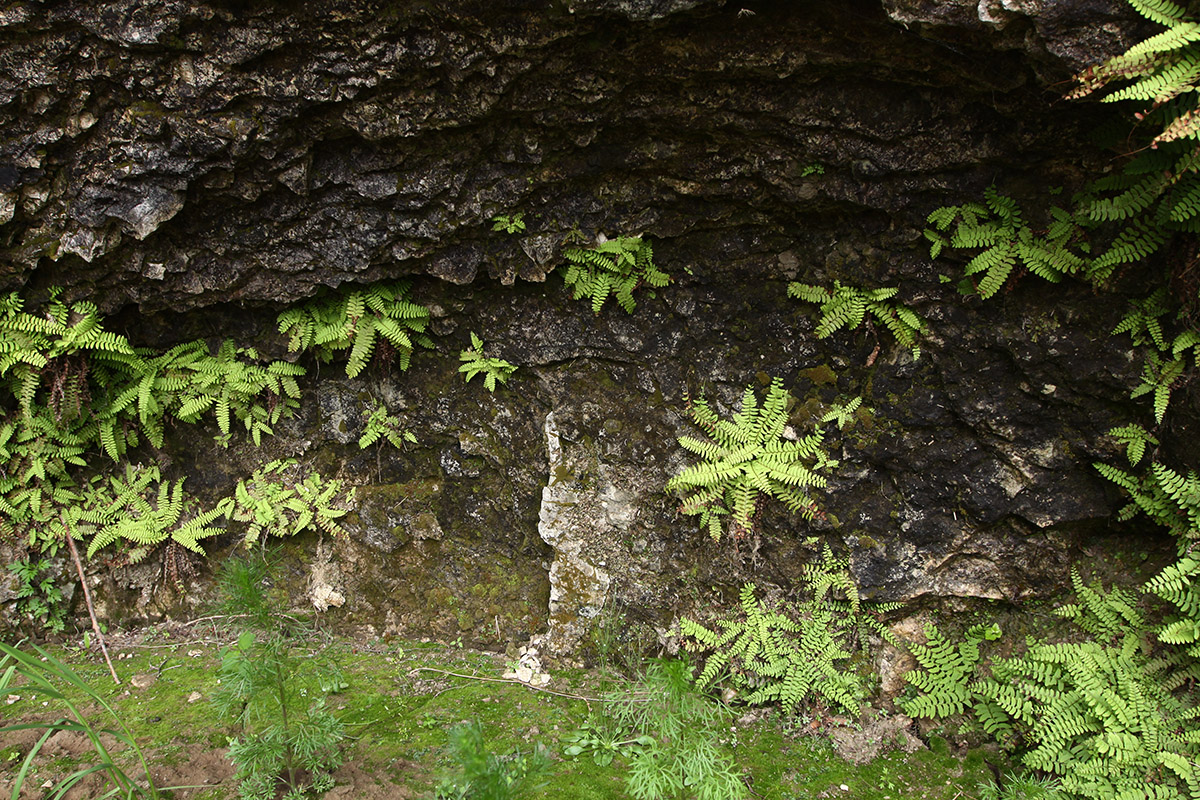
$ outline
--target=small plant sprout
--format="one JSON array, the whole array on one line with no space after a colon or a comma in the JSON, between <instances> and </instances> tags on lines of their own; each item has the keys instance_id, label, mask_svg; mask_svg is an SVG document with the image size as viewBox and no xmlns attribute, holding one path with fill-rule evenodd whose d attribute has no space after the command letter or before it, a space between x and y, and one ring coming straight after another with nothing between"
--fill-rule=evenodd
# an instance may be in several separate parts
<instances>
[{"instance_id":1,"label":"small plant sprout","mask_svg":"<svg viewBox=\"0 0 1200 800\"><path fill-rule=\"evenodd\" d=\"M523 217L523 211L512 215L501 214L492 218L493 225L492 231L503 231L509 234L524 232L526 227Z\"/></svg>"},{"instance_id":2,"label":"small plant sprout","mask_svg":"<svg viewBox=\"0 0 1200 800\"><path fill-rule=\"evenodd\" d=\"M862 397L856 397L845 403L834 403L829 410L821 419L822 422L836 422L840 431L854 421L856 414L862 403Z\"/></svg>"},{"instance_id":3,"label":"small plant sprout","mask_svg":"<svg viewBox=\"0 0 1200 800\"><path fill-rule=\"evenodd\" d=\"M483 353L484 342L476 333L471 332L472 348L461 351L459 357L462 362L458 371L465 374L465 379L468 384L474 376L481 373L484 375L484 386L491 392L495 391L497 381L504 384L518 367L503 359L486 357Z\"/></svg>"},{"instance_id":4,"label":"small plant sprout","mask_svg":"<svg viewBox=\"0 0 1200 800\"><path fill-rule=\"evenodd\" d=\"M413 433L402 425L400 418L390 414L387 408L383 403L379 403L372 412L366 421L363 432L358 441L360 449L365 449L379 440L385 440L398 449L402 449L405 442L413 444L417 444L417 439Z\"/></svg>"}]
</instances>

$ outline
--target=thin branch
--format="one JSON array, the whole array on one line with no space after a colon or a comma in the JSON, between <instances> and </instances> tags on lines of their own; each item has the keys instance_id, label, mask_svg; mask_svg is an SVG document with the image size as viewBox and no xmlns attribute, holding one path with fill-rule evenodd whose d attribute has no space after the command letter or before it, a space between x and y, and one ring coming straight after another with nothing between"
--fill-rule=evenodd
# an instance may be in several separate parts
<instances>
[{"instance_id":1,"label":"thin branch","mask_svg":"<svg viewBox=\"0 0 1200 800\"><path fill-rule=\"evenodd\" d=\"M91 623L112 678L117 685L121 683L110 658L105 639L95 614L93 603L79 555L69 529L66 538L69 549L77 571Z\"/></svg>"},{"instance_id":2,"label":"thin branch","mask_svg":"<svg viewBox=\"0 0 1200 800\"><path fill-rule=\"evenodd\" d=\"M533 690L569 699L581 700L585 702L615 702L610 699L569 694L531 685L517 679L503 678L497 678L457 673L429 667L419 667L408 672L410 676L418 672L426 671L476 681L515 684L523 686Z\"/></svg>"}]
</instances>

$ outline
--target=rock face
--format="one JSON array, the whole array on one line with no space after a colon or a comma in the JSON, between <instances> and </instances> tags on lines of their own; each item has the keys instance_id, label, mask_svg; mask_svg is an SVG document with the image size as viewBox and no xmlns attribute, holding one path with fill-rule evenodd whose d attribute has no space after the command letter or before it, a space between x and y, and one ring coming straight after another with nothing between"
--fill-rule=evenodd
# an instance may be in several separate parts
<instances>
[{"instance_id":1,"label":"rock face","mask_svg":"<svg viewBox=\"0 0 1200 800\"><path fill-rule=\"evenodd\" d=\"M657 636L680 610L731 599L746 578L790 587L821 540L848 554L863 592L883 600L960 597L1014 601L1057 591L1078 551L1104 534L1113 503L1089 464L1114 452L1101 434L1129 417L1122 403L1139 367L1108 334L1123 309L1076 287L1050 293L1030 279L982 307L939 280L919 235L930 209L976 197L994 180L1016 195L1038 196L1040 186L1077 185L1090 155L1077 149L1096 112L1059 103L1042 86L1127 45L1136 25L1111 2L707 2L703 0L599 0L414 3L348 0L311 4L123 0L115 3L14 2L0 13L0 285L36 298L52 285L97 302L136 343L161 346L187 338L228 336L279 356L274 314L322 288L411 275L415 299L433 309L435 350L419 352L407 373L377 365L351 381L334 366L310 366L300 413L260 449L217 450L207 430L178 428L163 455L198 493L217 496L265 459L289 454L361 487L347 540L334 541L310 587L336 615L379 631L522 640L542 631L561 649L573 646L607 607L616 607ZM807 433L832 403L860 396L870 411L828 440L840 461L812 524L768 504L757 541L712 543L661 489L689 460L675 438L689 432L685 398L702 393L729 415L748 384L762 389L777 375L799 400L791 422ZM599 316L571 297L555 274L566 241L644 234L674 282L627 314L610 302ZM918 361L882 331L866 328L817 341L815 309L786 298L786 282L831 283L892 287L931 324ZM493 395L455 373L472 330L520 371ZM356 439L376 400L402 415L420 442L404 451L357 448ZM128 615L154 614L164 595L133 587ZM511 234L491 230L492 216L522 213L527 229ZM111 614L120 616L122 572L109 585Z\"/></svg>"}]
</instances>

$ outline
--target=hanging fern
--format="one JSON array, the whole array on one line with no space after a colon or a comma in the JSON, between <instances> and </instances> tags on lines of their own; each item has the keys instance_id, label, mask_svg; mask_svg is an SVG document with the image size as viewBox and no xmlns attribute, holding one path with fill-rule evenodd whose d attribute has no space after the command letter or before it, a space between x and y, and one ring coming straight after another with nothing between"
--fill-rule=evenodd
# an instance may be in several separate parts
<instances>
[{"instance_id":1,"label":"hanging fern","mask_svg":"<svg viewBox=\"0 0 1200 800\"><path fill-rule=\"evenodd\" d=\"M312 349L321 361L328 362L338 352L350 350L345 370L348 377L356 377L366 366L379 343L384 342L396 356L399 369L408 370L414 346L433 347L427 333L430 310L411 301L409 297L410 283L402 281L375 285L324 296L278 315L278 327L280 332L289 336L289 351L296 352Z\"/></svg>"},{"instance_id":2,"label":"hanging fern","mask_svg":"<svg viewBox=\"0 0 1200 800\"><path fill-rule=\"evenodd\" d=\"M169 540L182 547L203 555L202 540L223 532L223 528L211 525L225 513L222 507L201 511L183 492L184 479L163 481L158 467L126 465L124 475L98 479L88 486L80 505L63 510L62 518L68 536L89 539L87 553L90 559L100 550L121 542L126 546L126 557L132 562L139 562L156 547Z\"/></svg>"},{"instance_id":3,"label":"hanging fern","mask_svg":"<svg viewBox=\"0 0 1200 800\"><path fill-rule=\"evenodd\" d=\"M1077 76L1077 87L1068 97L1079 98L1106 89L1102 102L1135 104L1142 128L1151 132L1138 153L1121 171L1093 182L1081 204L1083 213L1094 222L1117 221L1124 224L1111 245L1090 267L1090 277L1098 282L1107 280L1116 267L1142 260L1160 248L1174 231L1200 231L1200 178L1197 159L1200 154L1200 116L1195 93L1200 83L1200 24L1189 18L1191 9L1165 0L1129 0L1132 7L1148 19L1167 29Z\"/></svg>"},{"instance_id":4,"label":"hanging fern","mask_svg":"<svg viewBox=\"0 0 1200 800\"><path fill-rule=\"evenodd\" d=\"M594 315L598 315L609 297L613 296L626 312L632 314L636 306L633 293L643 287L651 287L650 296L654 296L652 289L666 287L671 277L654 266L652 248L649 242L639 237L621 237L600 242L591 248L568 248L563 252L567 262L562 272L566 286L571 288L573 299L589 298Z\"/></svg>"},{"instance_id":5,"label":"hanging fern","mask_svg":"<svg viewBox=\"0 0 1200 800\"><path fill-rule=\"evenodd\" d=\"M1154 522L1165 527L1183 543L1200 539L1200 478L1193 471L1183 475L1159 463L1152 463L1147 473L1137 476L1107 464L1095 463L1094 467L1107 479L1118 485L1128 493L1130 501L1119 513L1119 519L1127 520L1143 512Z\"/></svg>"},{"instance_id":6,"label":"hanging fern","mask_svg":"<svg viewBox=\"0 0 1200 800\"><path fill-rule=\"evenodd\" d=\"M1159 289L1144 299L1131 301L1131 309L1114 329L1113 334L1128 333L1135 345L1153 346L1158 350L1147 350L1140 383L1131 391L1131 399L1145 395L1152 398L1155 421L1161 424L1169 405L1171 394L1197 366L1200 349L1200 332L1193 328L1184 329L1169 339L1163 320L1171 311L1165 289Z\"/></svg>"},{"instance_id":7,"label":"hanging fern","mask_svg":"<svg viewBox=\"0 0 1200 800\"><path fill-rule=\"evenodd\" d=\"M703 460L670 478L665 488L685 495L680 509L683 514L699 516L701 525L715 541L721 537L722 518L729 517L731 537L742 539L753 532L762 500L768 496L777 498L791 510L811 519L817 514L817 506L808 489L824 487L826 480L820 473L837 465L822 449L823 434L821 430L792 442L784 438L790 396L779 379L773 379L761 407L752 386L743 395L741 410L729 421L719 419L702 398L691 401L690 408L692 419L712 440L705 440L687 436L679 437L679 444Z\"/></svg>"}]
</instances>

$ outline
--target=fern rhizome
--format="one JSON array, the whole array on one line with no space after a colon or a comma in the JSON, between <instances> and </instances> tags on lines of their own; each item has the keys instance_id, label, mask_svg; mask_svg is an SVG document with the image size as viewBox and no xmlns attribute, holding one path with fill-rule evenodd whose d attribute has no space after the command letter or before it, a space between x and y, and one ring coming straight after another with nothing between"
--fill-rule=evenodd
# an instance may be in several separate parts
<instances>
[{"instance_id":1,"label":"fern rhizome","mask_svg":"<svg viewBox=\"0 0 1200 800\"><path fill-rule=\"evenodd\" d=\"M703 459L670 479L664 488L684 495L680 509L683 514L699 516L701 525L715 541L720 538L724 519L729 519L729 533L736 541L748 537L755 529L762 503L767 496L780 500L792 511L811 519L818 514L818 506L808 490L825 486L827 480L821 473L838 465L823 449L823 433L820 429L805 437L788 439L787 416L793 400L778 377L772 381L761 406L752 385L744 391L741 410L730 420L721 420L702 397L690 401L690 416L710 439L681 436L678 444Z\"/></svg>"}]
</instances>

